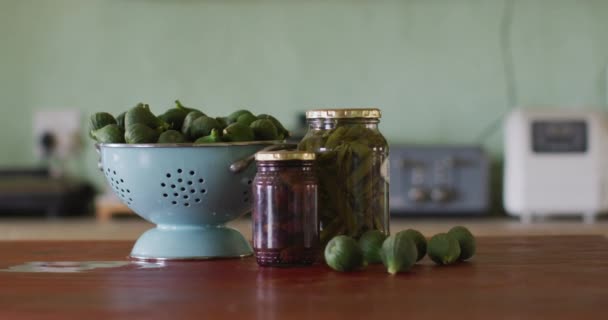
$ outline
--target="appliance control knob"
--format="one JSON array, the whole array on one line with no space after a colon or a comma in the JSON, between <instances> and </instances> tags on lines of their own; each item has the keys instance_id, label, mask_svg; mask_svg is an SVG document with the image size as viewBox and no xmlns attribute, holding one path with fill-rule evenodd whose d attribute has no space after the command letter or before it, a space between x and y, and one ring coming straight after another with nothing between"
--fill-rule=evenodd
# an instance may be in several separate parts
<instances>
[{"instance_id":1,"label":"appliance control knob","mask_svg":"<svg viewBox=\"0 0 608 320\"><path fill-rule=\"evenodd\" d=\"M449 201L452 195L452 193L449 189L441 187L436 187L431 190L431 194L430 195L431 199L435 202L444 203Z\"/></svg>"},{"instance_id":2,"label":"appliance control knob","mask_svg":"<svg viewBox=\"0 0 608 320\"><path fill-rule=\"evenodd\" d=\"M428 198L427 192L422 188L418 187L412 187L408 192L408 198L413 202L419 203L422 202L426 201Z\"/></svg>"}]
</instances>

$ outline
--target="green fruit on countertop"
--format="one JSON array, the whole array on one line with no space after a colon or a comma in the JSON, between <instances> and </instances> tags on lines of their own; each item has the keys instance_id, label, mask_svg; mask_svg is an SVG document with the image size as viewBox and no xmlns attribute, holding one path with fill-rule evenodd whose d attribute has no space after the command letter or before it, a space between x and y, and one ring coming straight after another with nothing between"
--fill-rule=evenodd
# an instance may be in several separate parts
<instances>
[{"instance_id":1,"label":"green fruit on countertop","mask_svg":"<svg viewBox=\"0 0 608 320\"><path fill-rule=\"evenodd\" d=\"M116 121L121 130L125 131L125 122L124 124L125 119L126 111L121 113L116 117Z\"/></svg>"},{"instance_id":2,"label":"green fruit on countertop","mask_svg":"<svg viewBox=\"0 0 608 320\"><path fill-rule=\"evenodd\" d=\"M222 138L219 133L220 132L216 129L212 129L210 135L204 136L197 139L194 143L196 144L209 143L222 142Z\"/></svg>"},{"instance_id":3,"label":"green fruit on countertop","mask_svg":"<svg viewBox=\"0 0 608 320\"><path fill-rule=\"evenodd\" d=\"M195 140L201 137L210 135L213 129L221 130L221 126L216 119L206 116L202 116L195 119L192 123L190 127L189 134L191 139Z\"/></svg>"},{"instance_id":4,"label":"green fruit on countertop","mask_svg":"<svg viewBox=\"0 0 608 320\"><path fill-rule=\"evenodd\" d=\"M125 142L132 144L155 143L157 142L160 134L159 130L153 129L143 124L139 123L134 123L136 124L129 125L125 133Z\"/></svg>"},{"instance_id":5,"label":"green fruit on countertop","mask_svg":"<svg viewBox=\"0 0 608 320\"><path fill-rule=\"evenodd\" d=\"M223 139L228 142L249 141L253 141L255 138L254 131L248 126L238 122L236 122L226 127L223 131Z\"/></svg>"},{"instance_id":6,"label":"green fruit on countertop","mask_svg":"<svg viewBox=\"0 0 608 320\"><path fill-rule=\"evenodd\" d=\"M190 133L193 122L197 119L205 116L202 112L198 111L192 111L188 113L184 119L181 130L182 134L189 140L194 140L192 137Z\"/></svg>"},{"instance_id":7,"label":"green fruit on countertop","mask_svg":"<svg viewBox=\"0 0 608 320\"><path fill-rule=\"evenodd\" d=\"M129 127L135 124L141 124L153 129L157 129L161 131L165 131L169 128L169 124L166 123L154 115L147 104L138 103L138 105L130 109L126 112L125 119L125 127L127 132Z\"/></svg>"},{"instance_id":8,"label":"green fruit on countertop","mask_svg":"<svg viewBox=\"0 0 608 320\"><path fill-rule=\"evenodd\" d=\"M459 242L455 238L451 236L446 233L441 233L432 237L429 241L427 245L427 252L430 258L436 263L441 265L445 265L452 264L458 261L461 252Z\"/></svg>"},{"instance_id":9,"label":"green fruit on countertop","mask_svg":"<svg viewBox=\"0 0 608 320\"><path fill-rule=\"evenodd\" d=\"M381 256L383 264L387 268L387 272L391 274L395 274L399 272L403 272L408 270L416 263L418 255L415 243L410 237L403 232L399 232L386 238L382 245Z\"/></svg>"},{"instance_id":10,"label":"green fruit on countertop","mask_svg":"<svg viewBox=\"0 0 608 320\"><path fill-rule=\"evenodd\" d=\"M423 234L416 230L412 229L408 229L404 231L403 232L413 240L416 246L418 255L417 260L418 261L419 261L426 255L427 249L427 242Z\"/></svg>"},{"instance_id":11,"label":"green fruit on countertop","mask_svg":"<svg viewBox=\"0 0 608 320\"><path fill-rule=\"evenodd\" d=\"M164 113L157 117L170 125L169 130L181 130L183 123L185 118L188 113L186 110L178 108L173 108L168 110Z\"/></svg>"},{"instance_id":12,"label":"green fruit on countertop","mask_svg":"<svg viewBox=\"0 0 608 320\"><path fill-rule=\"evenodd\" d=\"M108 125L113 124L117 124L117 122L115 118L110 114L106 112L99 112L92 115L91 115L89 123L89 131L92 137L92 132L100 129Z\"/></svg>"},{"instance_id":13,"label":"green fruit on countertop","mask_svg":"<svg viewBox=\"0 0 608 320\"><path fill-rule=\"evenodd\" d=\"M250 126L254 132L255 140L276 140L278 136L278 131L276 127L271 120L265 119L261 119L251 122Z\"/></svg>"},{"instance_id":14,"label":"green fruit on countertop","mask_svg":"<svg viewBox=\"0 0 608 320\"><path fill-rule=\"evenodd\" d=\"M180 131L174 130L168 130L162 133L161 133L158 139L158 143L183 143L187 142L184 136Z\"/></svg>"},{"instance_id":15,"label":"green fruit on countertop","mask_svg":"<svg viewBox=\"0 0 608 320\"><path fill-rule=\"evenodd\" d=\"M463 261L468 259L472 257L475 253L476 249L476 243L475 238L472 234L466 227L460 226L455 226L448 231L448 234L458 241L460 248L460 253L459 260Z\"/></svg>"},{"instance_id":16,"label":"green fruit on countertop","mask_svg":"<svg viewBox=\"0 0 608 320\"><path fill-rule=\"evenodd\" d=\"M361 268L365 266L365 263L363 253L358 245L357 241L350 237L343 235L335 237L329 241L325 248L324 253L325 260L328 266L337 271L345 272L348 271L353 271Z\"/></svg>"},{"instance_id":17,"label":"green fruit on countertop","mask_svg":"<svg viewBox=\"0 0 608 320\"><path fill-rule=\"evenodd\" d=\"M125 143L124 137L124 133L117 124L109 124L100 129L91 132L94 139L100 143Z\"/></svg>"},{"instance_id":18,"label":"green fruit on countertop","mask_svg":"<svg viewBox=\"0 0 608 320\"><path fill-rule=\"evenodd\" d=\"M367 230L359 239L359 245L363 253L365 259L369 264L373 264L382 263L381 255L382 247L383 243L387 236L379 230Z\"/></svg>"}]
</instances>

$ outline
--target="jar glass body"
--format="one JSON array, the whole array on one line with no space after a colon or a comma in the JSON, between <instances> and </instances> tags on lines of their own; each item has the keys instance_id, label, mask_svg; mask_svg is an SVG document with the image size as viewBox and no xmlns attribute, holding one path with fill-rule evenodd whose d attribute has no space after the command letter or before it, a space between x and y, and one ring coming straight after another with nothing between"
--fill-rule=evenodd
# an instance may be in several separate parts
<instances>
[{"instance_id":1,"label":"jar glass body","mask_svg":"<svg viewBox=\"0 0 608 320\"><path fill-rule=\"evenodd\" d=\"M317 180L313 170L313 161L257 161L257 173L253 181L253 246L258 264L262 266L277 266L308 265L314 263L319 247L319 223L317 215Z\"/></svg>"},{"instance_id":2,"label":"jar glass body","mask_svg":"<svg viewBox=\"0 0 608 320\"><path fill-rule=\"evenodd\" d=\"M375 118L317 118L308 120L309 128L307 133L299 144L298 149L316 153L316 170L319 183L319 203L320 237L321 243L325 244L335 236L342 234L357 238L366 231L374 229L389 235L389 145L378 128L379 119Z\"/></svg>"}]
</instances>

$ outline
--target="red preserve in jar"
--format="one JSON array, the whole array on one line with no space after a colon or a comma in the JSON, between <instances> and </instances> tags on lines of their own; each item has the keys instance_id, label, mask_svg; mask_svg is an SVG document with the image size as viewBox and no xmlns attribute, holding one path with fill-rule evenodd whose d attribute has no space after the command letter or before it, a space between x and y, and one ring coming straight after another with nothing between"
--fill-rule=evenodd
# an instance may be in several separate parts
<instances>
[{"instance_id":1,"label":"red preserve in jar","mask_svg":"<svg viewBox=\"0 0 608 320\"><path fill-rule=\"evenodd\" d=\"M319 244L319 224L317 214L317 184L313 164L316 154L302 151L283 151L258 152L255 156L257 168L257 173L253 182L253 245L256 258L259 266L288 266L309 265L314 262L318 252Z\"/></svg>"}]
</instances>

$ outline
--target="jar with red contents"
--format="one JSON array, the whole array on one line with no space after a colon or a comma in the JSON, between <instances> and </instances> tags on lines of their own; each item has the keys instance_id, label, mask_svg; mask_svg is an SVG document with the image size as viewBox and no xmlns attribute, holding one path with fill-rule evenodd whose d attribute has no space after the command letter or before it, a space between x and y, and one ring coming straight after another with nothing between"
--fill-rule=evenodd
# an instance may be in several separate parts
<instances>
[{"instance_id":1,"label":"jar with red contents","mask_svg":"<svg viewBox=\"0 0 608 320\"><path fill-rule=\"evenodd\" d=\"M253 182L253 245L256 258L259 266L288 266L309 265L313 263L318 255L319 245L319 224L317 214L317 181L314 171L314 165L315 154L310 152L281 150L277 151L258 152L255 156L257 168L257 172Z\"/></svg>"}]
</instances>

